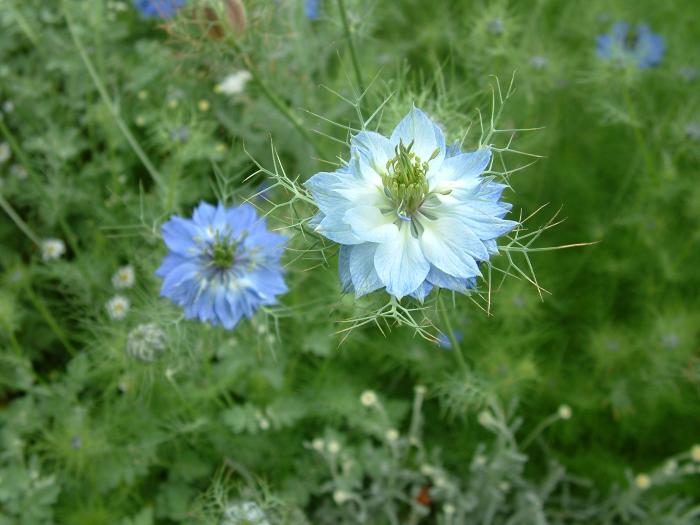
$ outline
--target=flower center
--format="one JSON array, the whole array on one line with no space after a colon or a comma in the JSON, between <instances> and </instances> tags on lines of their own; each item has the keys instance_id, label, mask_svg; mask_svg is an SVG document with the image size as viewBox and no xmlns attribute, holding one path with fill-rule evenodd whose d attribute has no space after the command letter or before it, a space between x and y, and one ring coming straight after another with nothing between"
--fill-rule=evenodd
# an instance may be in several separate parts
<instances>
[{"instance_id":1,"label":"flower center","mask_svg":"<svg viewBox=\"0 0 700 525\"><path fill-rule=\"evenodd\" d=\"M623 43L623 45L626 50L633 50L638 46L640 36L637 30L629 30L626 34Z\"/></svg>"},{"instance_id":2,"label":"flower center","mask_svg":"<svg viewBox=\"0 0 700 525\"><path fill-rule=\"evenodd\" d=\"M395 149L395 157L387 162L386 173L382 175L382 181L385 193L395 207L400 218L404 220L410 220L410 216L418 210L425 200L429 193L429 187L427 179L427 173L429 169L429 162L439 155L439 149L435 150L428 161L422 161L412 150L414 142L412 141L406 147L401 140Z\"/></svg>"},{"instance_id":3,"label":"flower center","mask_svg":"<svg viewBox=\"0 0 700 525\"><path fill-rule=\"evenodd\" d=\"M235 259L237 243L227 237L217 236L217 237L211 248L210 257L211 255L211 264L216 268L222 270L228 269L232 266Z\"/></svg>"}]
</instances>

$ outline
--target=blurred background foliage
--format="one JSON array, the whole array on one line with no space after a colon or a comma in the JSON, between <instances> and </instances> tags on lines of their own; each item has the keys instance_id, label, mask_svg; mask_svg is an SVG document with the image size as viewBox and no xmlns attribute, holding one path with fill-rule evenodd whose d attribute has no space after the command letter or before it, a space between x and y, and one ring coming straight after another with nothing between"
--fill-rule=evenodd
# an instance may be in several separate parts
<instances>
[{"instance_id":1,"label":"blurred background foliage","mask_svg":"<svg viewBox=\"0 0 700 525\"><path fill-rule=\"evenodd\" d=\"M117 523L220 522L215 511L233 497L262 501L272 522L302 522L302 508L312 523L353 523L337 490L360 494L358 486L341 487L313 453L335 441L356 463L369 465L359 479L379 480L366 440L385 440L386 425L404 430L411 420L415 385L425 385L421 442L439 454L442 467L467 480L479 445L494 435L476 414L517 401L523 437L566 404L574 415L547 428L521 476L540 478L554 459L607 494L613 486L645 488L629 474L650 471L671 455L687 452L699 439L700 139L700 14L694 1L398 1L344 0L367 92L360 98L337 2L321 0L317 17L308 18L303 1L246 0L244 17L227 1L193 0L172 20L144 20L130 3L105 0L0 0L0 141L8 148L0 166L0 193L6 205L0 225L0 442L0 523ZM534 165L510 175L514 212L526 217L547 204L531 221L540 226L559 209L564 222L540 236L538 247L595 241L594 245L531 255L541 291L523 279L495 280L489 311L462 297L448 313L474 369L467 377L455 368L455 353L400 328L384 335L371 325L352 332L342 345L338 322L353 316L362 303L341 294L334 259L324 262L301 235L294 238L287 258L289 291L281 307L229 332L182 320L176 308L160 299L154 271L164 253L158 225L175 213L188 214L200 200L254 201L276 226L287 225L291 210L271 206L288 198L279 188L260 200L265 181L255 164L272 167L271 140L287 173L302 180L346 157L347 132L333 123L355 126L384 103L380 128L386 132L414 102L442 124L449 138L475 146L479 109L488 119L495 77L506 87L514 76L515 92L504 109L501 127L540 130L514 133L515 149L541 156ZM596 56L594 39L620 20L647 24L667 42L662 64L651 69L618 68ZM148 322L162 329L168 350L154 363L141 363L125 351L130 331ZM115 293L111 276L126 263L135 267L136 286L122 292L132 304L125 320L111 319L104 305ZM600 523L692 523L660 519L667 510L635 509ZM63 238L68 252L58 260L43 262L37 240ZM358 399L368 389L378 393L386 418L374 423ZM419 475L402 485L412 509L423 487L436 487L435 479ZM253 78L235 94L225 93L223 79L245 69ZM698 493L698 482L685 479L653 497ZM454 523L427 504L425 517L413 509L412 523ZM513 156L509 170L525 166L533 158ZM467 501L436 491L435 502ZM509 469L483 483L503 484ZM403 458L418 473L421 459ZM542 523L525 512L522 523Z\"/></svg>"}]
</instances>

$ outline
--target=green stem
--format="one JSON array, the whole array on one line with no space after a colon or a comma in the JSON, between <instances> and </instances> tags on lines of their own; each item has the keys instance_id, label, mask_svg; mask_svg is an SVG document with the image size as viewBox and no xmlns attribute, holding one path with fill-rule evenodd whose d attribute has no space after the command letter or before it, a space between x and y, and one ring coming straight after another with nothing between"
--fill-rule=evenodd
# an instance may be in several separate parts
<instances>
[{"instance_id":1,"label":"green stem","mask_svg":"<svg viewBox=\"0 0 700 525\"><path fill-rule=\"evenodd\" d=\"M25 169L30 177L34 178L35 176L28 159L11 130L6 126L2 118L0 118L0 130L5 138L14 154Z\"/></svg>"},{"instance_id":2,"label":"green stem","mask_svg":"<svg viewBox=\"0 0 700 525\"><path fill-rule=\"evenodd\" d=\"M40 297L34 293L31 287L28 284L25 289L30 300L34 306L44 319L59 340L73 357L77 352L70 342L58 323L51 313L49 309Z\"/></svg>"},{"instance_id":3,"label":"green stem","mask_svg":"<svg viewBox=\"0 0 700 525\"><path fill-rule=\"evenodd\" d=\"M451 322L447 313L442 296L440 296L439 299L438 309L445 332L449 339L453 350L457 358L458 363L461 369L465 372L469 372L469 367L464 357L459 343L454 333Z\"/></svg>"},{"instance_id":4,"label":"green stem","mask_svg":"<svg viewBox=\"0 0 700 525\"><path fill-rule=\"evenodd\" d=\"M236 41L232 41L232 45L237 54L241 57L244 62L254 81L268 100L294 127L308 144L317 152L319 149L314 139L297 116L293 114L287 106L282 100L266 83L263 79L257 67L247 55L243 51Z\"/></svg>"},{"instance_id":5,"label":"green stem","mask_svg":"<svg viewBox=\"0 0 700 525\"><path fill-rule=\"evenodd\" d=\"M71 19L67 12L64 9L64 14L71 37L94 84L100 96L112 115L117 125L134 152L141 161L155 182L162 188L164 184L162 175L158 171L140 146L128 127L121 117L118 109L110 97L96 70L76 32Z\"/></svg>"},{"instance_id":6,"label":"green stem","mask_svg":"<svg viewBox=\"0 0 700 525\"><path fill-rule=\"evenodd\" d=\"M0 206L7 214L21 231L33 242L40 248L42 243L40 239L22 219L6 199L0 193Z\"/></svg>"},{"instance_id":7,"label":"green stem","mask_svg":"<svg viewBox=\"0 0 700 525\"><path fill-rule=\"evenodd\" d=\"M365 91L365 85L363 80L356 49L354 44L345 6L344 0L337 0L344 31L348 44L355 74L361 96Z\"/></svg>"}]
</instances>

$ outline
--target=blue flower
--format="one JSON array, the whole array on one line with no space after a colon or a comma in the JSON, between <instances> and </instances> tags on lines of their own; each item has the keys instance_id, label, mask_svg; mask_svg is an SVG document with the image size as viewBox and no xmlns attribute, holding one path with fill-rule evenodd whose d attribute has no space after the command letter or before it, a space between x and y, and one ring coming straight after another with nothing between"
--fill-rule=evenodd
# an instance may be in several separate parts
<instances>
[{"instance_id":1,"label":"blue flower","mask_svg":"<svg viewBox=\"0 0 700 525\"><path fill-rule=\"evenodd\" d=\"M652 32L648 26L644 24L633 27L624 22L618 22L613 27L611 33L597 36L597 52L601 58L621 64L631 64L641 68L649 68L660 63L665 51L665 44L662 36Z\"/></svg>"},{"instance_id":2,"label":"blue flower","mask_svg":"<svg viewBox=\"0 0 700 525\"><path fill-rule=\"evenodd\" d=\"M389 138L370 131L361 131L351 139L351 157L348 165L334 172L320 172L305 182L320 211L310 222L320 234L340 244L339 267L343 288L361 296L382 288L399 299L410 295L422 301L435 286L464 293L475 285L475 278L481 275L479 264L497 253L497 238L512 230L518 223L504 218L511 208L510 204L499 201L505 186L484 175L492 159L489 146L464 154L455 146L446 147L442 130L419 109L414 108L397 126Z\"/></svg>"},{"instance_id":3,"label":"blue flower","mask_svg":"<svg viewBox=\"0 0 700 525\"><path fill-rule=\"evenodd\" d=\"M304 11L307 18L311 20L317 20L320 16L320 0L304 0Z\"/></svg>"},{"instance_id":4,"label":"blue flower","mask_svg":"<svg viewBox=\"0 0 700 525\"><path fill-rule=\"evenodd\" d=\"M439 346L444 349L448 350L452 349L452 345L451 341L448 336L444 333L440 333L437 337L437 341ZM456 330L453 334L458 343L463 339L463 335L460 331Z\"/></svg>"},{"instance_id":5,"label":"blue flower","mask_svg":"<svg viewBox=\"0 0 700 525\"><path fill-rule=\"evenodd\" d=\"M220 204L215 207L202 202L194 211L192 219L174 216L162 226L163 239L170 250L155 274L163 279L161 294L184 308L185 317L223 326L227 329L233 329L243 316L251 318L260 305L276 304L276 295L287 292L280 263L280 257L284 249L285 237L268 231L264 219L258 218L253 207L247 204L237 207L225 208Z\"/></svg>"},{"instance_id":6,"label":"blue flower","mask_svg":"<svg viewBox=\"0 0 700 525\"><path fill-rule=\"evenodd\" d=\"M135 7L140 11L143 16L151 18L171 18L179 9L185 5L186 0L134 0Z\"/></svg>"}]
</instances>

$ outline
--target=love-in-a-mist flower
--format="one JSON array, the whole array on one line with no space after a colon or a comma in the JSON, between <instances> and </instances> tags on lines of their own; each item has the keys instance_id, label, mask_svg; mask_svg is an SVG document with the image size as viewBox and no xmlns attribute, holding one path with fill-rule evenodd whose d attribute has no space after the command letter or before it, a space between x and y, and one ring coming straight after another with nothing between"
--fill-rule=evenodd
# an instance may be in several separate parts
<instances>
[{"instance_id":1,"label":"love-in-a-mist flower","mask_svg":"<svg viewBox=\"0 0 700 525\"><path fill-rule=\"evenodd\" d=\"M625 22L617 22L609 33L597 36L597 52L600 57L606 60L612 61L622 66L627 65L632 65L642 68L648 68L659 64L665 52L665 44L662 36L652 32L646 24L640 24L635 27Z\"/></svg>"},{"instance_id":2,"label":"love-in-a-mist flower","mask_svg":"<svg viewBox=\"0 0 700 525\"><path fill-rule=\"evenodd\" d=\"M464 292L475 285L475 278L481 275L479 264L497 253L497 238L512 230L518 223L504 218L512 206L499 199L505 187L485 174L491 160L491 150L487 145L475 151L462 153L456 146L446 147L442 130L421 110L414 108L397 126L389 138L370 131L361 131L351 139L351 157L347 165L334 172L320 172L305 182L321 212L311 221L317 232L340 244L339 269L344 288L361 296L382 288L399 299L409 295L422 301L434 286Z\"/></svg>"},{"instance_id":3,"label":"love-in-a-mist flower","mask_svg":"<svg viewBox=\"0 0 700 525\"><path fill-rule=\"evenodd\" d=\"M227 329L233 329L243 316L250 318L261 305L269 305L277 303L277 295L287 292L280 261L286 239L283 235L268 232L265 219L258 217L253 207L248 204L229 208L202 203L194 210L192 219L174 216L162 226L163 239L170 251L155 274L164 279L160 293L185 309L185 317L223 326Z\"/></svg>"},{"instance_id":4,"label":"love-in-a-mist flower","mask_svg":"<svg viewBox=\"0 0 700 525\"><path fill-rule=\"evenodd\" d=\"M215 92L230 95L236 95L243 92L247 83L252 79L252 74L247 70L239 70L225 77L215 88Z\"/></svg>"},{"instance_id":5,"label":"love-in-a-mist flower","mask_svg":"<svg viewBox=\"0 0 700 525\"><path fill-rule=\"evenodd\" d=\"M151 18L161 18L165 19L173 17L177 11L185 5L186 0L134 0L135 7L140 11L143 16Z\"/></svg>"}]
</instances>

